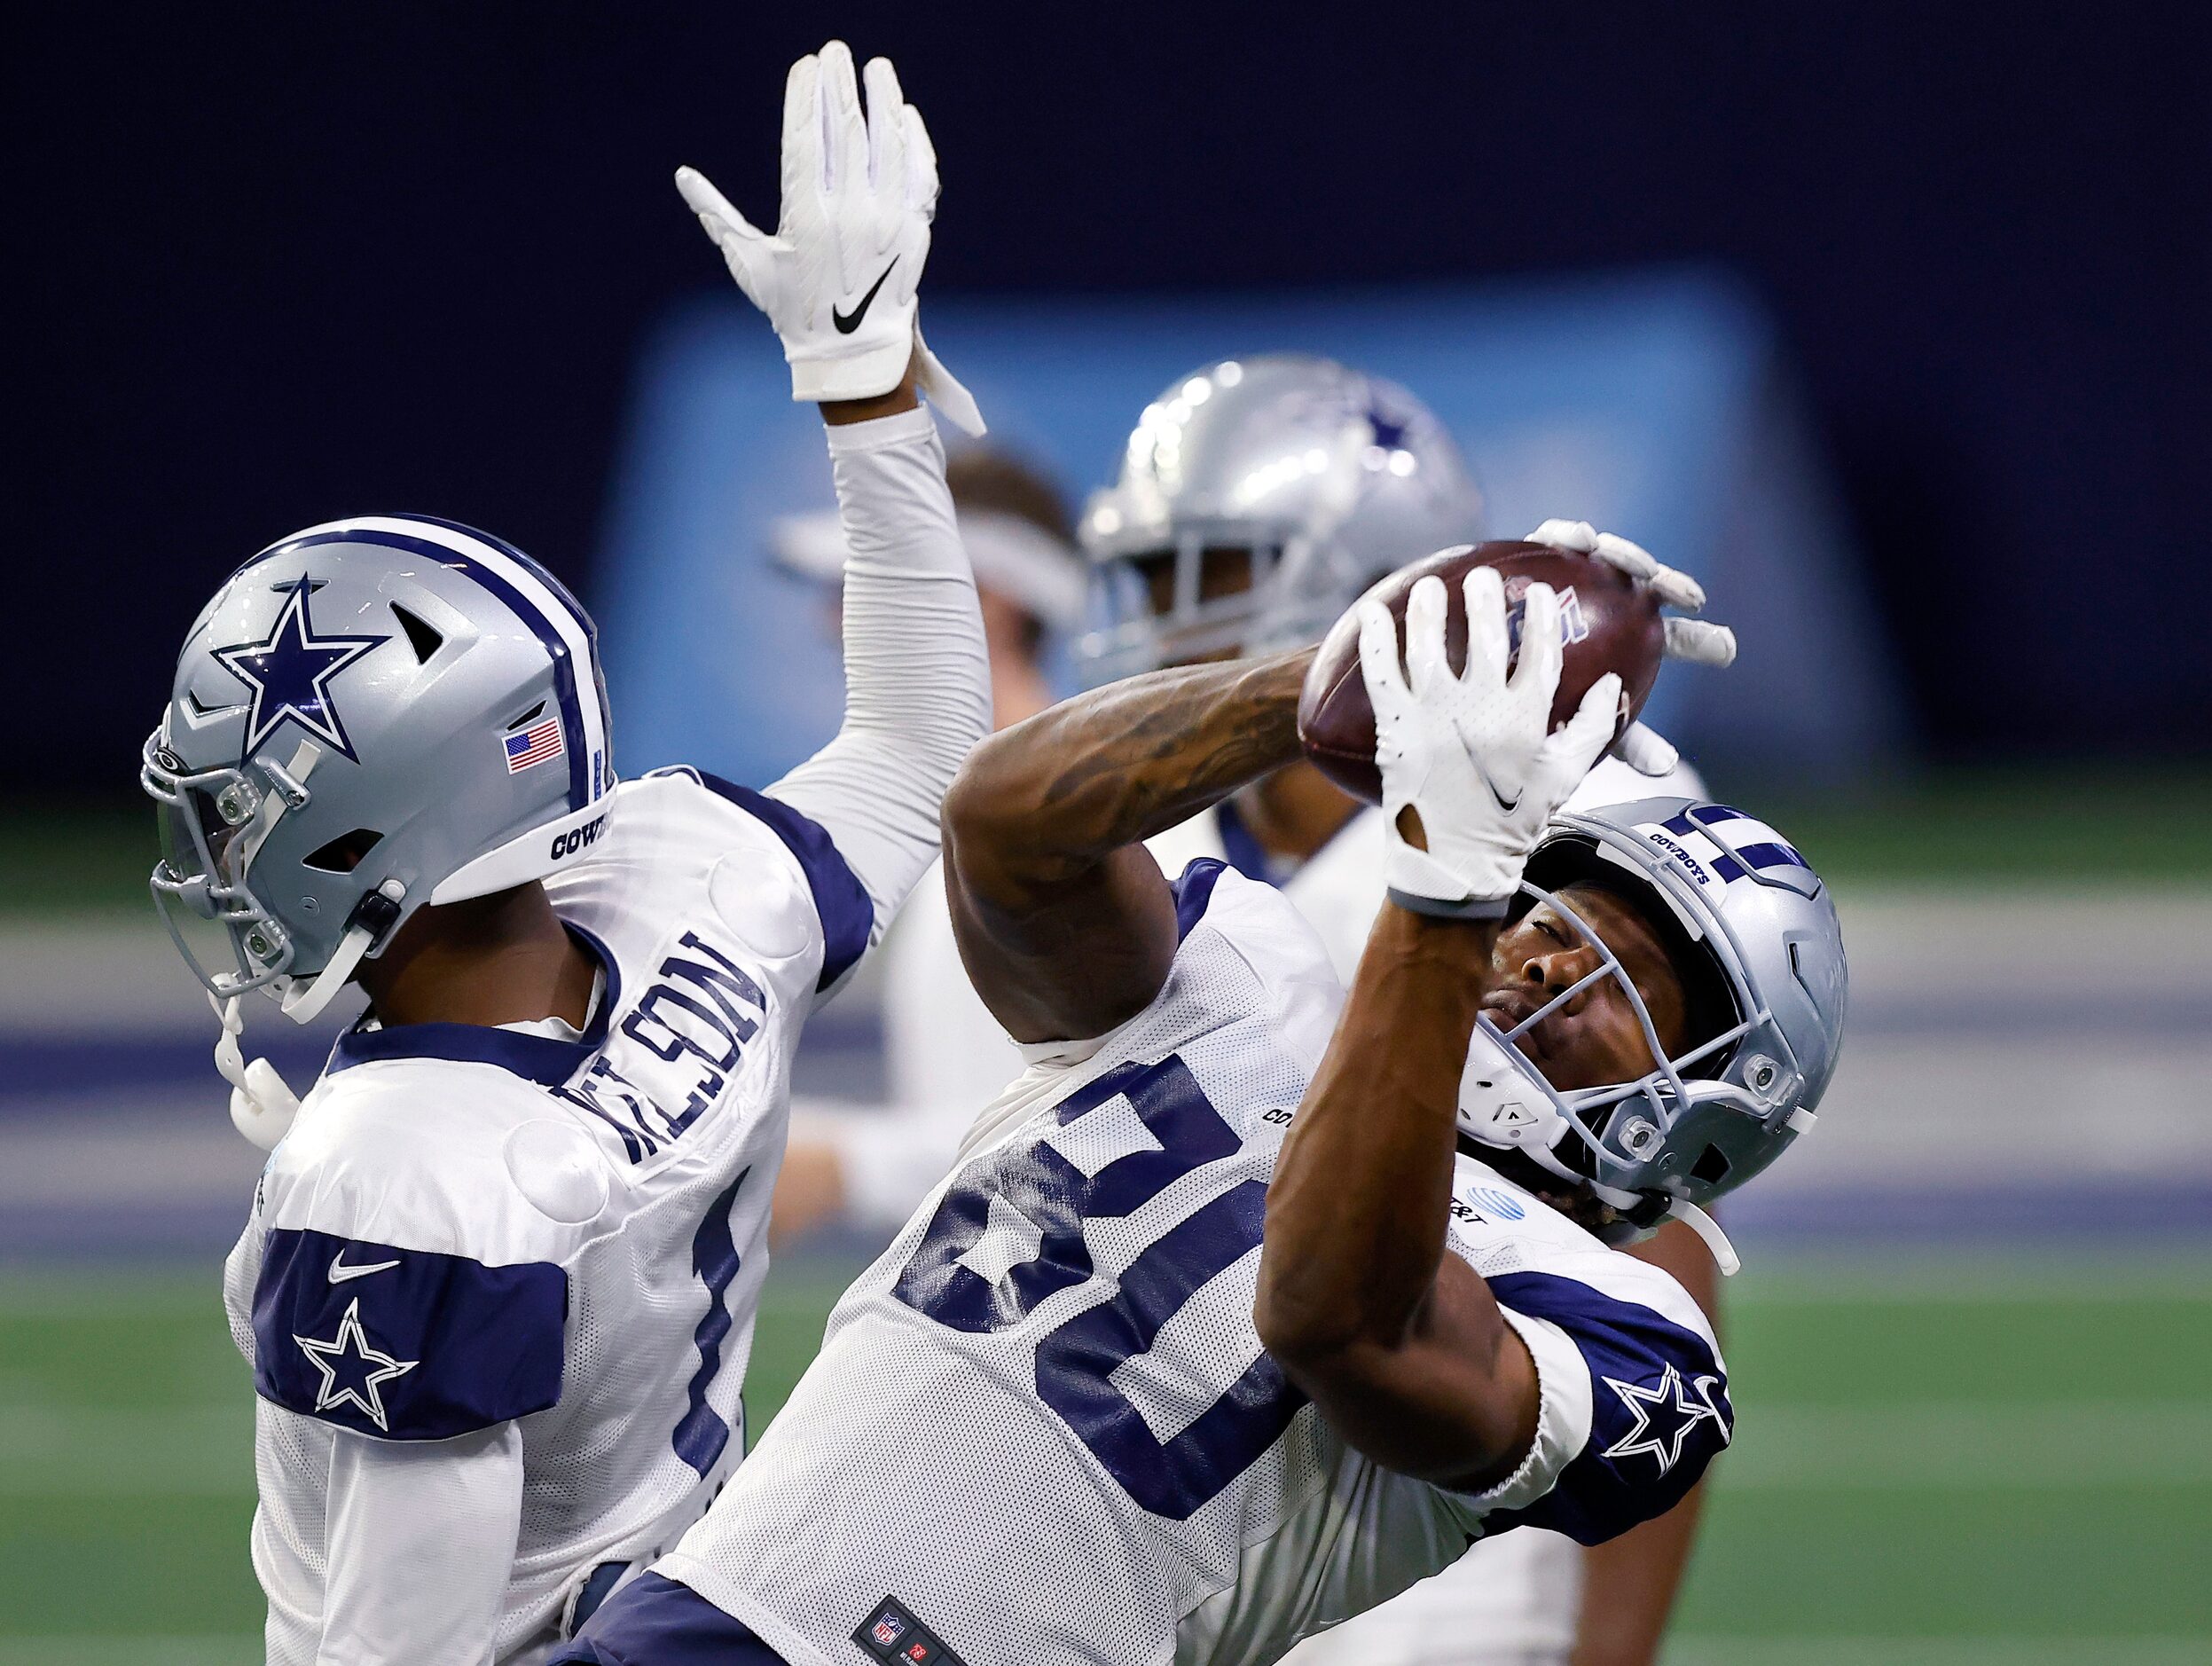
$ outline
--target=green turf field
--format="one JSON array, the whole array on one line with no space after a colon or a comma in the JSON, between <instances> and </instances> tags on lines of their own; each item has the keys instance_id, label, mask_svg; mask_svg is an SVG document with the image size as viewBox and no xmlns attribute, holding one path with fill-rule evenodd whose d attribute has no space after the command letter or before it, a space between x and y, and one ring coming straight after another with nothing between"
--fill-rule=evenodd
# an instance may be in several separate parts
<instances>
[{"instance_id":1,"label":"green turf field","mask_svg":"<svg viewBox=\"0 0 2212 1666\"><path fill-rule=\"evenodd\" d=\"M2212 1656L2212 1264L2109 1264L2057 1275L1987 1263L1749 1272L1734 1293L1729 1350L1739 1417L1670 1662L1685 1666L2153 1666ZM151 1273L10 1275L0 1284L0 1666L210 1666L255 1660L256 1599L244 1542L251 1508L248 1386L220 1321L212 1277ZM780 1404L813 1347L835 1279L800 1268L772 1278L747 1395L757 1420Z\"/></svg>"}]
</instances>

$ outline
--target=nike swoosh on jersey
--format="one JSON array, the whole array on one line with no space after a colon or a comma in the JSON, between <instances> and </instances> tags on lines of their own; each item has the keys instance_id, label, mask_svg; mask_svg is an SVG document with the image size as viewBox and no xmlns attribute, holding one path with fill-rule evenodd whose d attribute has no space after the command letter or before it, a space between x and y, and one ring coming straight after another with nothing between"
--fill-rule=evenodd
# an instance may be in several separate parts
<instances>
[{"instance_id":1,"label":"nike swoosh on jersey","mask_svg":"<svg viewBox=\"0 0 2212 1666\"><path fill-rule=\"evenodd\" d=\"M335 1285L397 1267L401 1263L397 1259L366 1265L350 1266L343 1264L343 1250L333 1258L328 1269L328 1282Z\"/></svg>"},{"instance_id":2,"label":"nike swoosh on jersey","mask_svg":"<svg viewBox=\"0 0 2212 1666\"><path fill-rule=\"evenodd\" d=\"M858 328L895 264L898 257L894 257L862 297L857 306L850 314L833 308L833 326L840 334L849 334Z\"/></svg>"}]
</instances>

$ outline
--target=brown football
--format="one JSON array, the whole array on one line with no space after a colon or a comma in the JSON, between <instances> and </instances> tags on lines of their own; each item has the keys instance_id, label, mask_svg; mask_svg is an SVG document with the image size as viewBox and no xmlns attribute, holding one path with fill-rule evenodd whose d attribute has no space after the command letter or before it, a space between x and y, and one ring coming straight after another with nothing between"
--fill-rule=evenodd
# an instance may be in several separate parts
<instances>
[{"instance_id":1,"label":"brown football","mask_svg":"<svg viewBox=\"0 0 2212 1666\"><path fill-rule=\"evenodd\" d=\"M1619 570L1588 555L1532 542L1496 541L1432 554L1395 572L1369 593L1382 598L1402 626L1408 594L1416 579L1432 573L1443 578L1447 591L1447 656L1455 673L1465 666L1466 622L1461 586L1465 574L1477 564L1495 566L1502 573L1517 659L1522 596L1530 582L1548 583L1559 593L1565 649L1561 679L1551 712L1555 727L1573 712L1592 683L1610 670L1621 678L1626 705L1618 723L1623 728L1641 711L1656 680L1663 656L1664 630L1658 597ZM1326 635L1304 684L1298 711L1298 731L1306 755L1342 790L1369 803L1379 803L1382 787L1374 759L1375 720L1361 668L1356 613L1348 611Z\"/></svg>"}]
</instances>

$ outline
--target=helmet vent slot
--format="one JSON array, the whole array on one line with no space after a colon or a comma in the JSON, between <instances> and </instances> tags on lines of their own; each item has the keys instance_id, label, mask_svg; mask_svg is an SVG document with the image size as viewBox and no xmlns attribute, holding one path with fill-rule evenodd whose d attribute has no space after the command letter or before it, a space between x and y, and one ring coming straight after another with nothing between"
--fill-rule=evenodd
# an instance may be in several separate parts
<instances>
[{"instance_id":1,"label":"helmet vent slot","mask_svg":"<svg viewBox=\"0 0 2212 1666\"><path fill-rule=\"evenodd\" d=\"M340 874L351 873L381 838L380 833L361 827L331 840L302 859L302 866L321 871Z\"/></svg>"},{"instance_id":2,"label":"helmet vent slot","mask_svg":"<svg viewBox=\"0 0 2212 1666\"><path fill-rule=\"evenodd\" d=\"M1708 1144L1690 1169L1691 1177L1702 1183L1717 1185L1725 1180L1731 1166L1729 1158L1717 1145Z\"/></svg>"},{"instance_id":3,"label":"helmet vent slot","mask_svg":"<svg viewBox=\"0 0 2212 1666\"><path fill-rule=\"evenodd\" d=\"M506 727L509 730L518 729L539 718L545 711L545 703L543 699L519 715L510 719Z\"/></svg>"},{"instance_id":4,"label":"helmet vent slot","mask_svg":"<svg viewBox=\"0 0 2212 1666\"><path fill-rule=\"evenodd\" d=\"M391 609L404 630L420 664L428 662L445 640L444 634L412 611L396 603L392 603Z\"/></svg>"},{"instance_id":5,"label":"helmet vent slot","mask_svg":"<svg viewBox=\"0 0 2212 1666\"><path fill-rule=\"evenodd\" d=\"M192 716L203 719L241 709L243 703L234 701L211 702L203 698L196 689L187 688L184 696L184 705Z\"/></svg>"}]
</instances>

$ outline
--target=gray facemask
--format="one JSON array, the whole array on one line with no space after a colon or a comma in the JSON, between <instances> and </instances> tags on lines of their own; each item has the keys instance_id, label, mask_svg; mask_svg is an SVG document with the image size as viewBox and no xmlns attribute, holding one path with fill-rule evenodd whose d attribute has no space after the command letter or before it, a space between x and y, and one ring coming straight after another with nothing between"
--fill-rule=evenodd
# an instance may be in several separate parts
<instances>
[{"instance_id":1,"label":"gray facemask","mask_svg":"<svg viewBox=\"0 0 2212 1666\"><path fill-rule=\"evenodd\" d=\"M1847 999L1847 971L1839 920L1825 886L1793 847L1771 828L1727 806L1670 798L1643 800L1561 815L1531 858L1523 891L1526 901L1549 903L1599 955L1599 966L1510 1028L1479 1018L1460 1090L1459 1128L1477 1143L1522 1151L1554 1175L1589 1187L1622 1214L1626 1237L1673 1214L1705 1234L1727 1271L1735 1259L1703 1207L1753 1178L1811 1126L1840 1050ZM1726 986L1733 1020L1675 1056L1666 1053L1643 999L1614 953L1557 892L1581 877L1631 892L1674 923ZM1635 1010L1657 1067L1638 1079L1568 1091L1555 1089L1518 1043L1553 1013L1598 980L1614 980Z\"/></svg>"}]
</instances>

